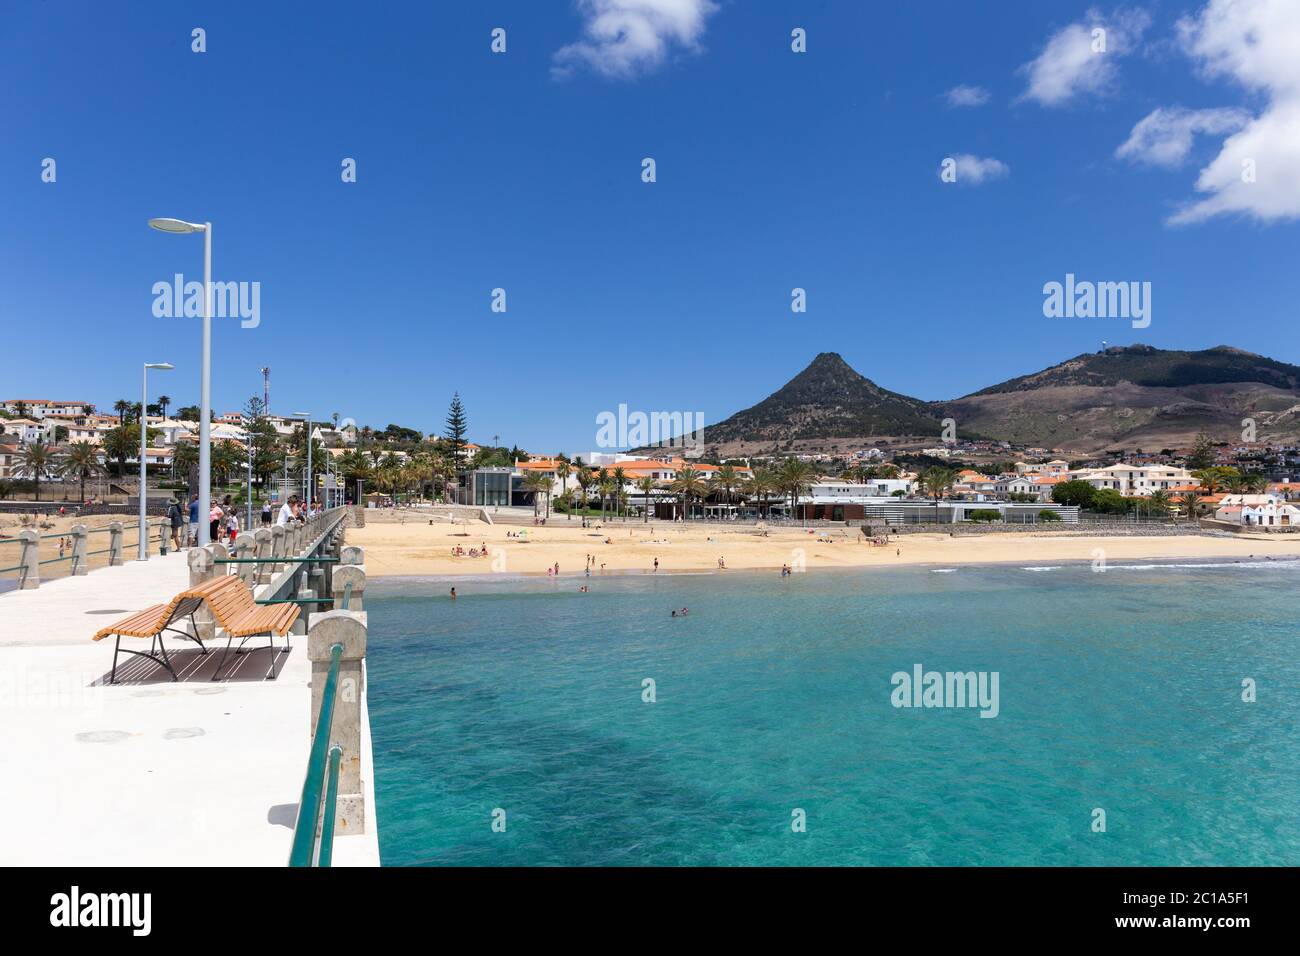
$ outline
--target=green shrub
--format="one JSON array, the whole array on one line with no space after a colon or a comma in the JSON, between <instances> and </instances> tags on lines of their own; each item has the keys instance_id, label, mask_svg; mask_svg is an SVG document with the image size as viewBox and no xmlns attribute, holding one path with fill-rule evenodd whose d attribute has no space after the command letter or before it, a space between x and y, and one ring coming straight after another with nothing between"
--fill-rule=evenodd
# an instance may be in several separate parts
<instances>
[{"instance_id":1,"label":"green shrub","mask_svg":"<svg viewBox=\"0 0 1300 956\"><path fill-rule=\"evenodd\" d=\"M1001 520L1001 515L999 511L992 509L975 509L968 513L968 518L973 521L978 522L991 522Z\"/></svg>"},{"instance_id":2,"label":"green shrub","mask_svg":"<svg viewBox=\"0 0 1300 956\"><path fill-rule=\"evenodd\" d=\"M1042 522L1059 522L1062 520L1059 514L1055 511L1047 509L1043 509L1038 512L1038 520Z\"/></svg>"}]
</instances>

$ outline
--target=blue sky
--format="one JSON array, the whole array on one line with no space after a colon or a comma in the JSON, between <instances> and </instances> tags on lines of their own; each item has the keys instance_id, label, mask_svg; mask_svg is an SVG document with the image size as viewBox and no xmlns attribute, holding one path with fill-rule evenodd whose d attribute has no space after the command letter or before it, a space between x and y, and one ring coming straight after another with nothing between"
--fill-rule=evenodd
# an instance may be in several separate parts
<instances>
[{"instance_id":1,"label":"blue sky","mask_svg":"<svg viewBox=\"0 0 1300 956\"><path fill-rule=\"evenodd\" d=\"M141 361L173 361L152 392L198 402L199 320L153 317L153 283L201 276L201 238L164 236L144 226L151 215L214 221L214 277L262 283L259 327L218 319L214 333L214 408L229 411L260 391L260 365L272 366L272 407L439 431L453 390L465 400L473 439L509 441L534 452L590 451L602 409L703 411L706 426L768 395L821 351L835 351L881 386L927 399L951 398L1112 342L1197 349L1225 343L1298 363L1300 128L1290 122L1300 101L1300 30L1278 27L1285 0L1224 0L1119 8L1068 2L811 3L638 0L351 4L47 3L11 6L0 23L0 317L10 349L0 377L0 398L137 399ZM1152 283L1152 325L1139 331L1123 319L1045 319L1042 286L1071 272L1083 279ZM1071 58L1073 30L1108 29L1104 59ZM1234 187L1237 149L1259 160L1258 188ZM939 180L943 158L959 158L957 184ZM791 288L807 289L808 312L790 312ZM631 40L602 43L598 30L611 22ZM507 30L507 53L490 52L492 28ZM342 158L357 159L357 183L340 181ZM641 158L656 159L657 183L641 182ZM807 30L807 53L790 51L792 28ZM494 287L506 289L508 312L489 311ZM191 52L192 28L206 29L207 53ZM42 158L57 160L57 182L41 182Z\"/></svg>"}]
</instances>

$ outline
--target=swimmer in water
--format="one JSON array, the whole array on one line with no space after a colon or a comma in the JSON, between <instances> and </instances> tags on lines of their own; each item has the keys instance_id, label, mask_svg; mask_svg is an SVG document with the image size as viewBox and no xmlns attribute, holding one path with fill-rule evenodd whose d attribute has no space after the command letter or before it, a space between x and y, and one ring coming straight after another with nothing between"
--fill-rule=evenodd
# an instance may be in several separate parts
<instances>
[{"instance_id":1,"label":"swimmer in water","mask_svg":"<svg viewBox=\"0 0 1300 956\"><path fill-rule=\"evenodd\" d=\"M450 597L452 601L456 600L457 596L455 587L450 588Z\"/></svg>"}]
</instances>

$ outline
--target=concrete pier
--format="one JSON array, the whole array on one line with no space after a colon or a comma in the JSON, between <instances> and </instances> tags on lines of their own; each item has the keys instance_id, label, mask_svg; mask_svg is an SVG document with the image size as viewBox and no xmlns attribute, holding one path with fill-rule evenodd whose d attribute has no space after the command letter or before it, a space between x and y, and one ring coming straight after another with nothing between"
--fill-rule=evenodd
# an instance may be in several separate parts
<instances>
[{"instance_id":1,"label":"concrete pier","mask_svg":"<svg viewBox=\"0 0 1300 956\"><path fill-rule=\"evenodd\" d=\"M165 602L189 585L192 573L212 573L207 558L194 551L113 566L0 595L0 765L6 769L0 791L0 818L8 822L0 846L0 865L286 865L307 762L313 716L312 669L306 637L291 637L291 652L269 651L266 638L251 639L248 653L226 660L227 675L215 683L210 678L226 637L219 630L206 658L194 643L168 636L165 645L180 678L178 682L153 661L122 655L116 685L107 684L113 653L113 638L92 642L94 632L147 606ZM366 785L353 806L364 812L364 823L336 834L334 866L379 864L368 709L362 696L355 739L360 759L347 778ZM148 639L122 638L123 649L148 650ZM273 664L277 679L264 679Z\"/></svg>"}]
</instances>

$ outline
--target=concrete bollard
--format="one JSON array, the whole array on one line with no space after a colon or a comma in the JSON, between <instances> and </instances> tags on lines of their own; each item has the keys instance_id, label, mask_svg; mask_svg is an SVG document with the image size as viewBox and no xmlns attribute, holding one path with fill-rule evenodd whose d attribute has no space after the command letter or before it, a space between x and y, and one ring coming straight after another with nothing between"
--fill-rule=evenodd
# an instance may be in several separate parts
<instances>
[{"instance_id":1,"label":"concrete bollard","mask_svg":"<svg viewBox=\"0 0 1300 956\"><path fill-rule=\"evenodd\" d=\"M72 576L82 576L88 574L87 548L88 536L88 530L85 524L78 524L71 529L72 543Z\"/></svg>"},{"instance_id":2,"label":"concrete bollard","mask_svg":"<svg viewBox=\"0 0 1300 956\"><path fill-rule=\"evenodd\" d=\"M256 547L254 556L260 559L270 558L272 554L272 536L271 529L263 527L254 532ZM272 575L272 565L268 563L261 563L256 566L256 582L260 584L270 583Z\"/></svg>"},{"instance_id":3,"label":"concrete bollard","mask_svg":"<svg viewBox=\"0 0 1300 956\"><path fill-rule=\"evenodd\" d=\"M271 529L272 540L271 555L277 561L269 566L271 574L277 573L283 567L282 560L286 553L287 531L285 526L277 525Z\"/></svg>"},{"instance_id":4,"label":"concrete bollard","mask_svg":"<svg viewBox=\"0 0 1300 956\"><path fill-rule=\"evenodd\" d=\"M366 526L365 519L365 507L362 505L355 505L352 509L353 527L362 528Z\"/></svg>"},{"instance_id":5,"label":"concrete bollard","mask_svg":"<svg viewBox=\"0 0 1300 956\"><path fill-rule=\"evenodd\" d=\"M194 587L214 577L217 572L213 563L213 554L209 549L195 547L187 551L187 560L189 569L190 587ZM215 622L205 601L194 614L198 638L206 643L215 637Z\"/></svg>"},{"instance_id":6,"label":"concrete bollard","mask_svg":"<svg viewBox=\"0 0 1300 956\"><path fill-rule=\"evenodd\" d=\"M330 666L331 648L335 643L343 645L330 736L330 741L341 748L335 833L339 836L365 833L365 793L361 773L361 709L364 692L364 663L367 639L366 614L337 610L314 616L308 635L308 655L312 666L310 721L311 735L315 734L323 694Z\"/></svg>"},{"instance_id":7,"label":"concrete bollard","mask_svg":"<svg viewBox=\"0 0 1300 956\"><path fill-rule=\"evenodd\" d=\"M318 565L307 565L306 582L314 597L328 597L327 588L327 578L325 569Z\"/></svg>"},{"instance_id":8,"label":"concrete bollard","mask_svg":"<svg viewBox=\"0 0 1300 956\"><path fill-rule=\"evenodd\" d=\"M235 556L240 559L250 559L256 557L257 542L253 533L243 532L237 536L235 543ZM251 589L257 584L257 564L241 564L235 566L242 581Z\"/></svg>"},{"instance_id":9,"label":"concrete bollard","mask_svg":"<svg viewBox=\"0 0 1300 956\"><path fill-rule=\"evenodd\" d=\"M121 522L114 522L109 525L110 534L109 555L109 566L121 566L123 562L123 526Z\"/></svg>"},{"instance_id":10,"label":"concrete bollard","mask_svg":"<svg viewBox=\"0 0 1300 956\"><path fill-rule=\"evenodd\" d=\"M342 565L364 565L364 550L361 546L347 545L340 549L340 559L339 563Z\"/></svg>"},{"instance_id":11,"label":"concrete bollard","mask_svg":"<svg viewBox=\"0 0 1300 956\"><path fill-rule=\"evenodd\" d=\"M40 583L39 546L39 535L36 530L26 529L19 532L17 536L21 543L21 589L38 588Z\"/></svg>"},{"instance_id":12,"label":"concrete bollard","mask_svg":"<svg viewBox=\"0 0 1300 956\"><path fill-rule=\"evenodd\" d=\"M342 609L343 595L348 595L348 604L346 610L364 612L364 596L366 577L364 568L356 565L339 565L334 566L331 585L336 606Z\"/></svg>"},{"instance_id":13,"label":"concrete bollard","mask_svg":"<svg viewBox=\"0 0 1300 956\"><path fill-rule=\"evenodd\" d=\"M229 559L229 552L226 546L219 542L214 542L209 547L212 555L214 567L213 570L214 575L218 576L228 574L230 570L230 565L218 563Z\"/></svg>"}]
</instances>

